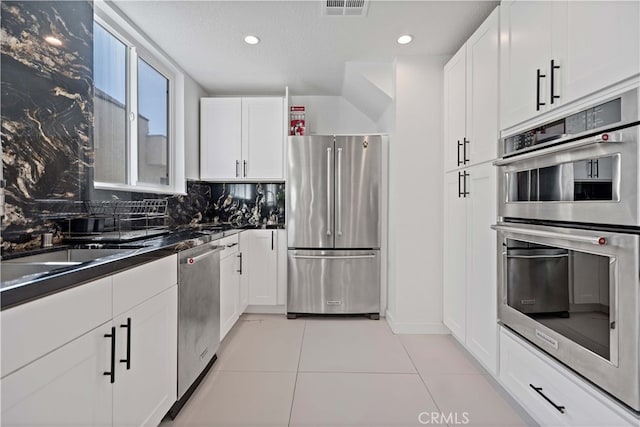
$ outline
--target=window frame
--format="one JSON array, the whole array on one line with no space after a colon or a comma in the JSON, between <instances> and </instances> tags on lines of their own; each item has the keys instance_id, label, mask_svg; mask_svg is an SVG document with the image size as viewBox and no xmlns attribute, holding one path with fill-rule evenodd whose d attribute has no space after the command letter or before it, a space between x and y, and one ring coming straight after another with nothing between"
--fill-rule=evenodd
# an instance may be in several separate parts
<instances>
[{"instance_id":1,"label":"window frame","mask_svg":"<svg viewBox=\"0 0 640 427\"><path fill-rule=\"evenodd\" d=\"M126 46L127 51L126 64L126 100L127 106L125 126L126 130L126 183L111 183L94 180L94 189L171 194L186 194L186 183L184 161L184 75L174 62L119 11L113 6L101 0L95 0L94 5L94 22L101 26L114 37ZM143 60L168 80L167 160L168 180L166 185L139 182L138 177L138 155L139 151L138 136L138 59Z\"/></svg>"}]
</instances>

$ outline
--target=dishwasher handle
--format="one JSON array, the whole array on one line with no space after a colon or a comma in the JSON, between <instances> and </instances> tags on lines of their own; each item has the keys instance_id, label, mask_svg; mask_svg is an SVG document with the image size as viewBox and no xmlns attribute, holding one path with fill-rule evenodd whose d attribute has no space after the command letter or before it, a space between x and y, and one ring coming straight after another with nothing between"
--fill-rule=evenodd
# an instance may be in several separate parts
<instances>
[{"instance_id":1,"label":"dishwasher handle","mask_svg":"<svg viewBox=\"0 0 640 427\"><path fill-rule=\"evenodd\" d=\"M214 253L222 251L224 248L223 246L213 245L209 245L208 248L195 252L200 254L195 256L191 256L187 253L181 254L179 263L182 265L184 264L191 265L195 264L204 258L209 256Z\"/></svg>"}]
</instances>

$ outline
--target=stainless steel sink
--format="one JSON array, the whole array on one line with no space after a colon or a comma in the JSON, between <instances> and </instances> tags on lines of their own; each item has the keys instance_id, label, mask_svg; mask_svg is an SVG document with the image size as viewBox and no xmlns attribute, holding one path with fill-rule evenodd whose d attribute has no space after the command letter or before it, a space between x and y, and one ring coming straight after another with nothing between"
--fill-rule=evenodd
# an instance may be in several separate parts
<instances>
[{"instance_id":1,"label":"stainless steel sink","mask_svg":"<svg viewBox=\"0 0 640 427\"><path fill-rule=\"evenodd\" d=\"M3 265L9 264L40 263L57 262L70 262L81 263L91 261L102 258L131 251L131 249L65 249L61 250L5 260L1 260Z\"/></svg>"},{"instance_id":2,"label":"stainless steel sink","mask_svg":"<svg viewBox=\"0 0 640 427\"><path fill-rule=\"evenodd\" d=\"M58 270L68 269L84 263L116 255L120 255L136 251L132 249L64 249L60 250L5 260L1 261L0 271L1 283L13 281L21 278L30 279Z\"/></svg>"},{"instance_id":3,"label":"stainless steel sink","mask_svg":"<svg viewBox=\"0 0 640 427\"><path fill-rule=\"evenodd\" d=\"M2 283L9 282L22 278L28 279L32 279L42 275L60 269L69 268L83 263L79 262L53 262L31 263L10 263L3 261L2 264L0 274Z\"/></svg>"}]
</instances>

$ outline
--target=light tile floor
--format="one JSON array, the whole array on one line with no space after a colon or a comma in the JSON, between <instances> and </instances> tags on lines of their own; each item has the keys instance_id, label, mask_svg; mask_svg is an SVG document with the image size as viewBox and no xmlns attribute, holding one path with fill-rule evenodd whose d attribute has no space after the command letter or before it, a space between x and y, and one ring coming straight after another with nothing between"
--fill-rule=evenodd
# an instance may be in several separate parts
<instances>
[{"instance_id":1,"label":"light tile floor","mask_svg":"<svg viewBox=\"0 0 640 427\"><path fill-rule=\"evenodd\" d=\"M361 318L333 318L305 317L289 321L283 315L258 315L246 314L240 319L224 340L218 353L219 359L175 420L165 419L160 427L281 426L311 427L330 426L353 426L390 427L432 425L522 426L534 424L477 363L450 335L394 335L384 319L377 321Z\"/></svg>"}]
</instances>

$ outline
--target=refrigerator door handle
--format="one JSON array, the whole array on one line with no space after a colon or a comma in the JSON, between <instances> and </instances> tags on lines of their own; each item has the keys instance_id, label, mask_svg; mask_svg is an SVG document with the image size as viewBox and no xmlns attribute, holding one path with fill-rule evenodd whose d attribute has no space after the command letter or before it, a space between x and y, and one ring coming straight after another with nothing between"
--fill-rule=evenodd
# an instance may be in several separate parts
<instances>
[{"instance_id":1,"label":"refrigerator door handle","mask_svg":"<svg viewBox=\"0 0 640 427\"><path fill-rule=\"evenodd\" d=\"M374 254L366 254L364 255L346 255L340 256L320 255L314 256L316 255L294 255L293 258L298 259L326 259L330 260L353 259L371 259L377 256Z\"/></svg>"},{"instance_id":2,"label":"refrigerator door handle","mask_svg":"<svg viewBox=\"0 0 640 427\"><path fill-rule=\"evenodd\" d=\"M341 176L342 148L337 148L337 184L336 182L337 190L337 212L336 216L337 216L336 220L337 224L337 235L340 236L342 235L341 221L342 213L342 196L341 185L342 187L341 180L342 182Z\"/></svg>"},{"instance_id":3,"label":"refrigerator door handle","mask_svg":"<svg viewBox=\"0 0 640 427\"><path fill-rule=\"evenodd\" d=\"M331 153L331 147L327 147L327 176L326 180L327 190L327 233L326 231L327 236L331 236L331 204L332 200L331 187L331 177L332 173L331 168L331 163L332 158Z\"/></svg>"}]
</instances>

